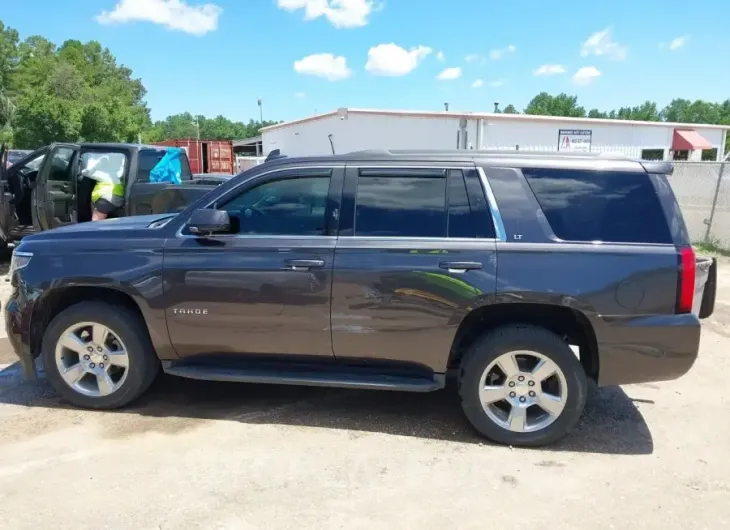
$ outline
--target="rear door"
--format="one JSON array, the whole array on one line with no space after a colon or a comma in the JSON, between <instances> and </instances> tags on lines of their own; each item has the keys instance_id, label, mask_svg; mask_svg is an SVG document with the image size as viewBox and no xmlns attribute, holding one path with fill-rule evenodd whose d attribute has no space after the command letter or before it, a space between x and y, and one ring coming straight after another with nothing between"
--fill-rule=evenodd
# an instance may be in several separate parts
<instances>
[{"instance_id":1,"label":"rear door","mask_svg":"<svg viewBox=\"0 0 730 530\"><path fill-rule=\"evenodd\" d=\"M335 255L332 300L332 333L335 356L339 359L365 359L422 366L431 371L444 373L457 326L474 305L492 300L496 287L496 239L480 180L473 164L429 164L421 167L382 167L367 165L347 168L339 235Z\"/></svg>"},{"instance_id":2,"label":"rear door","mask_svg":"<svg viewBox=\"0 0 730 530\"><path fill-rule=\"evenodd\" d=\"M79 146L74 144L52 144L41 166L33 193L33 219L36 230L45 230L76 223L78 211L77 202L77 175Z\"/></svg>"}]
</instances>

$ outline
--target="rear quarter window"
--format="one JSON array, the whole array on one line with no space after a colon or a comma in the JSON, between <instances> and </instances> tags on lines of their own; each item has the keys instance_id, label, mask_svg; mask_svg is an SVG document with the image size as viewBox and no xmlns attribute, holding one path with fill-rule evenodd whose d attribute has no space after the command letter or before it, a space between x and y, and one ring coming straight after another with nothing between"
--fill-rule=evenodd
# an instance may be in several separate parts
<instances>
[{"instance_id":1,"label":"rear quarter window","mask_svg":"<svg viewBox=\"0 0 730 530\"><path fill-rule=\"evenodd\" d=\"M163 158L167 151L166 146L159 149L152 149L146 148L139 151L138 155L137 182L149 182L150 173ZM184 148L180 158L181 168L181 178L182 182L192 180L192 175Z\"/></svg>"},{"instance_id":2,"label":"rear quarter window","mask_svg":"<svg viewBox=\"0 0 730 530\"><path fill-rule=\"evenodd\" d=\"M673 244L669 227L658 196L648 174L636 173L552 169L524 169L523 173L555 235L565 241L591 242Z\"/></svg>"}]
</instances>

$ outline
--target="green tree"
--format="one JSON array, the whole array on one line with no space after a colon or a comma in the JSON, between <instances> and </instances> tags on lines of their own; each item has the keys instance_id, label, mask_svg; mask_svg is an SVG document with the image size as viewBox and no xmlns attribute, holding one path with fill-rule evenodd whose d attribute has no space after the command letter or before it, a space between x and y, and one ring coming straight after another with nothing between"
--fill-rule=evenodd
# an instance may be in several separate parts
<instances>
[{"instance_id":1,"label":"green tree","mask_svg":"<svg viewBox=\"0 0 730 530\"><path fill-rule=\"evenodd\" d=\"M660 115L655 102L647 101L641 105L633 107L621 107L616 113L617 119L647 121L660 121Z\"/></svg>"},{"instance_id":2,"label":"green tree","mask_svg":"<svg viewBox=\"0 0 730 530\"><path fill-rule=\"evenodd\" d=\"M608 113L601 111L598 109L594 108L589 111L588 116L589 118L600 119L607 119L608 117Z\"/></svg>"},{"instance_id":3,"label":"green tree","mask_svg":"<svg viewBox=\"0 0 730 530\"><path fill-rule=\"evenodd\" d=\"M570 117L585 117L586 113L585 109L577 104L577 96L570 96L564 93L554 96L542 91L530 101L524 111L525 114L536 115L561 116Z\"/></svg>"},{"instance_id":4,"label":"green tree","mask_svg":"<svg viewBox=\"0 0 730 530\"><path fill-rule=\"evenodd\" d=\"M138 134L151 126L148 110L144 101L145 90L140 80L133 78L131 70L117 64L111 52L94 41L85 43L75 40L66 41L59 48L42 36L31 36L17 46L17 62L9 83L15 110L12 119L14 143L20 147L32 148L55 141L133 141Z\"/></svg>"},{"instance_id":5,"label":"green tree","mask_svg":"<svg viewBox=\"0 0 730 530\"><path fill-rule=\"evenodd\" d=\"M516 109L514 105L510 104L508 104L504 109L503 113L506 114L519 114L519 111Z\"/></svg>"},{"instance_id":6,"label":"green tree","mask_svg":"<svg viewBox=\"0 0 730 530\"><path fill-rule=\"evenodd\" d=\"M251 120L247 123L232 121L221 115L211 119L201 115L195 116L188 112L169 116L163 120L154 123L144 136L145 141L152 142L171 139L196 138L198 133L196 126L196 119L200 129L200 139L225 140L243 139L258 136L260 128L279 122L271 121L262 122Z\"/></svg>"}]
</instances>

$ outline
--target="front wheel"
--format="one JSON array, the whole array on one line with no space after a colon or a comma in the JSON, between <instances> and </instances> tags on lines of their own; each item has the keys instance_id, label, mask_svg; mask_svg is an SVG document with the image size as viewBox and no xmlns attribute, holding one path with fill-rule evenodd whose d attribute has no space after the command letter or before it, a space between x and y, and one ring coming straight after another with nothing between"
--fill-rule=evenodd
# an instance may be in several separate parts
<instances>
[{"instance_id":1,"label":"front wheel","mask_svg":"<svg viewBox=\"0 0 730 530\"><path fill-rule=\"evenodd\" d=\"M520 446L541 446L558 440L575 427L583 410L587 394L587 384L584 370L567 343L554 333L542 328L530 326L509 326L491 332L479 339L466 354L462 363L459 386L463 409L473 426L485 437L502 444Z\"/></svg>"},{"instance_id":2,"label":"front wheel","mask_svg":"<svg viewBox=\"0 0 730 530\"><path fill-rule=\"evenodd\" d=\"M125 307L98 302L84 302L69 307L54 318L44 334L42 352L45 370L50 383L59 394L73 404L84 408L107 409L122 407L140 396L151 384L159 370L159 362L152 347L146 327L139 315Z\"/></svg>"}]
</instances>

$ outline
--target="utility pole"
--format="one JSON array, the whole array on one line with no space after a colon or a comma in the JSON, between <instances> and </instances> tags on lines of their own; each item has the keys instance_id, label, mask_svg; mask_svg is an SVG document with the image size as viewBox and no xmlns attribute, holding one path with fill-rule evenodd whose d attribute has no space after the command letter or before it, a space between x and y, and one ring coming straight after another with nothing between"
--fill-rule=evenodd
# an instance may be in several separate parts
<instances>
[{"instance_id":1,"label":"utility pole","mask_svg":"<svg viewBox=\"0 0 730 530\"><path fill-rule=\"evenodd\" d=\"M196 127L196 137L197 141L196 150L198 158L198 165L200 173L204 173L202 151L202 145L200 141L200 134L199 119L196 115L195 120L192 124Z\"/></svg>"}]
</instances>

